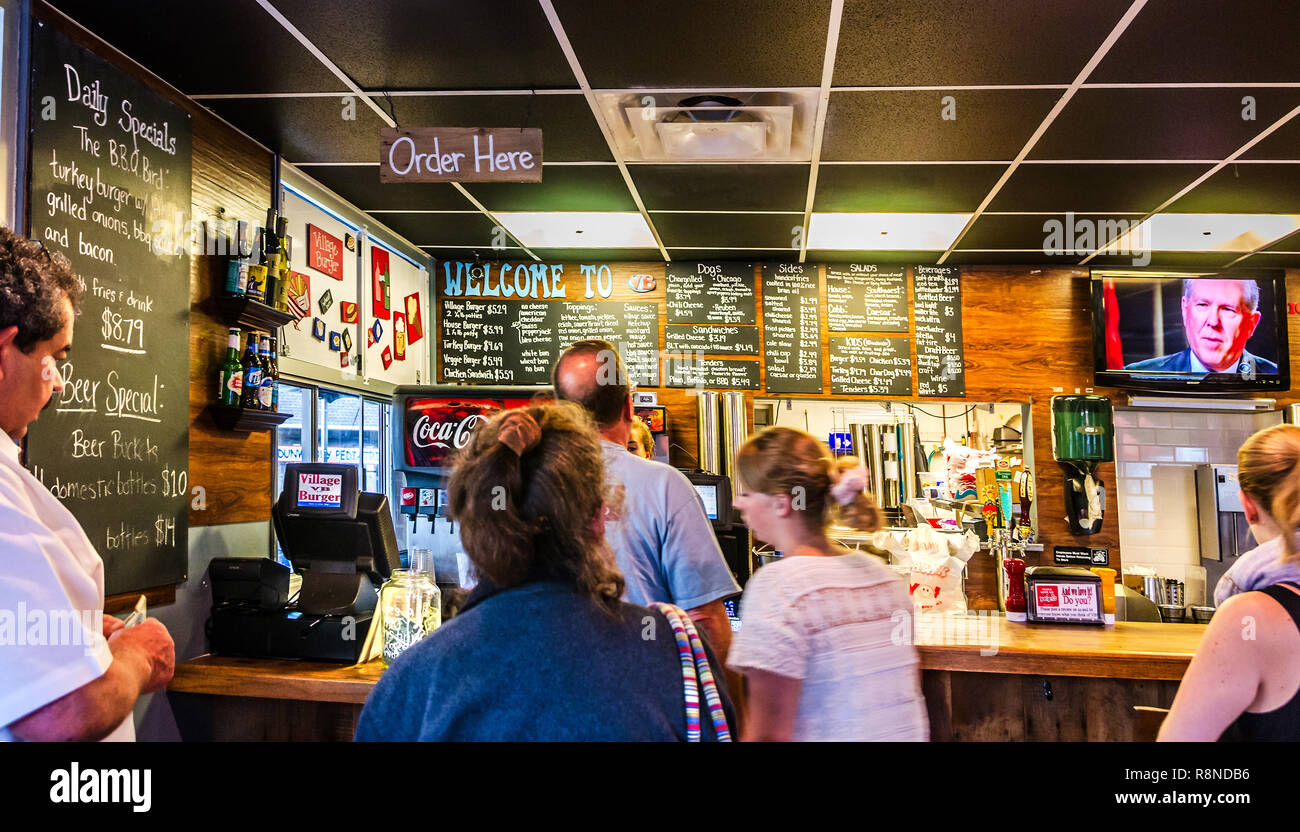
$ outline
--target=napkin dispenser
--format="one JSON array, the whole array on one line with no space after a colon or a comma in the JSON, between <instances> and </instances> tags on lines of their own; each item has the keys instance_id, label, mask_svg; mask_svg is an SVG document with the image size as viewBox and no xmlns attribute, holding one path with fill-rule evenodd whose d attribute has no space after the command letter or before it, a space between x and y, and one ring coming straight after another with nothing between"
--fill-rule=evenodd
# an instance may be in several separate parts
<instances>
[{"instance_id":1,"label":"napkin dispenser","mask_svg":"<svg viewBox=\"0 0 1300 832\"><path fill-rule=\"evenodd\" d=\"M1104 625L1101 578L1089 570L1077 567L1036 566L1026 568L1025 575L1028 620L1036 622Z\"/></svg>"}]
</instances>

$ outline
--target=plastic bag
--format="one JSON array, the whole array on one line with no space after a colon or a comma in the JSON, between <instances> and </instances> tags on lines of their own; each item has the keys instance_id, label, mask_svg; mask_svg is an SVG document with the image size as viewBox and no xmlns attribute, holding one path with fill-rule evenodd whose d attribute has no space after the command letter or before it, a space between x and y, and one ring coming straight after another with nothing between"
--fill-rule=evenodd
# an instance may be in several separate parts
<instances>
[{"instance_id":1,"label":"plastic bag","mask_svg":"<svg viewBox=\"0 0 1300 832\"><path fill-rule=\"evenodd\" d=\"M978 549L979 539L971 532L961 535L941 533L928 526L919 526L905 533L882 531L874 536L872 542L875 547L890 552L896 562L908 567L907 584L915 606L921 610L965 612L967 608L963 576L965 564Z\"/></svg>"}]
</instances>

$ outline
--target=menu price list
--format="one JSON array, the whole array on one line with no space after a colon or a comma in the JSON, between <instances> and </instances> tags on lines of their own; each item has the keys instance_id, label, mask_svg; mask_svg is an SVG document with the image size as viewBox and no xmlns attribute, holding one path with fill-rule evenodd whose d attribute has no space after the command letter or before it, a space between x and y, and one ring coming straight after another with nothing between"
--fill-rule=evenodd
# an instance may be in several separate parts
<instances>
[{"instance_id":1,"label":"menu price list","mask_svg":"<svg viewBox=\"0 0 1300 832\"><path fill-rule=\"evenodd\" d=\"M885 337L834 336L829 339L829 359L832 395L867 395L906 396L912 393L911 375L910 342L907 338Z\"/></svg>"},{"instance_id":2,"label":"menu price list","mask_svg":"<svg viewBox=\"0 0 1300 832\"><path fill-rule=\"evenodd\" d=\"M669 357L664 360L665 387L682 388L756 390L761 389L759 363L753 360L735 359L717 359L689 356L685 357Z\"/></svg>"},{"instance_id":3,"label":"menu price list","mask_svg":"<svg viewBox=\"0 0 1300 832\"><path fill-rule=\"evenodd\" d=\"M768 393L821 393L823 388L820 332L820 304L818 294L818 266L809 264L781 263L764 265L762 275L765 386Z\"/></svg>"},{"instance_id":4,"label":"menu price list","mask_svg":"<svg viewBox=\"0 0 1300 832\"><path fill-rule=\"evenodd\" d=\"M739 325L731 326L721 325L669 324L665 328L665 351L669 353L687 353L759 355L758 327Z\"/></svg>"},{"instance_id":5,"label":"menu price list","mask_svg":"<svg viewBox=\"0 0 1300 832\"><path fill-rule=\"evenodd\" d=\"M906 269L902 267L885 267L871 264L828 265L826 279L828 327L831 332L908 332L910 327L907 291Z\"/></svg>"},{"instance_id":6,"label":"menu price list","mask_svg":"<svg viewBox=\"0 0 1300 832\"><path fill-rule=\"evenodd\" d=\"M720 262L670 262L666 269L666 304L668 313L667 324L757 324L756 302L753 265L746 263Z\"/></svg>"},{"instance_id":7,"label":"menu price list","mask_svg":"<svg viewBox=\"0 0 1300 832\"><path fill-rule=\"evenodd\" d=\"M658 306L652 302L488 301L449 298L441 300L441 366L444 381L486 384L548 384L552 367L562 350L576 341L593 338L609 340L618 347L632 377L639 385L658 386Z\"/></svg>"},{"instance_id":8,"label":"menu price list","mask_svg":"<svg viewBox=\"0 0 1300 832\"><path fill-rule=\"evenodd\" d=\"M189 225L192 156L190 116L181 108L39 20L32 28L30 237L65 255L85 286L73 355L57 364L65 385L28 433L28 462L34 475L71 511L104 560L107 595L183 582L187 571L189 411Z\"/></svg>"},{"instance_id":9,"label":"menu price list","mask_svg":"<svg viewBox=\"0 0 1300 832\"><path fill-rule=\"evenodd\" d=\"M915 266L914 271L914 311L916 322L916 338L918 393L922 396L964 396L964 353L962 335L962 304L959 267Z\"/></svg>"}]
</instances>

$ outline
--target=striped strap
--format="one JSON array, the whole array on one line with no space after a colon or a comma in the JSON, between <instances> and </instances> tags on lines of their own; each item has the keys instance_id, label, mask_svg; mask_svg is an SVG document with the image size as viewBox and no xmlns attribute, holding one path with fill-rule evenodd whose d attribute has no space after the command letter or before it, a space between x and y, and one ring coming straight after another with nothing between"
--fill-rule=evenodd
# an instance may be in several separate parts
<instances>
[{"instance_id":1,"label":"striped strap","mask_svg":"<svg viewBox=\"0 0 1300 832\"><path fill-rule=\"evenodd\" d=\"M669 604L656 602L650 605L665 616L673 630L682 664L688 742L699 742L702 736L700 717L700 686L702 686L717 740L724 742L732 741L720 695L698 632L692 620L681 608Z\"/></svg>"}]
</instances>

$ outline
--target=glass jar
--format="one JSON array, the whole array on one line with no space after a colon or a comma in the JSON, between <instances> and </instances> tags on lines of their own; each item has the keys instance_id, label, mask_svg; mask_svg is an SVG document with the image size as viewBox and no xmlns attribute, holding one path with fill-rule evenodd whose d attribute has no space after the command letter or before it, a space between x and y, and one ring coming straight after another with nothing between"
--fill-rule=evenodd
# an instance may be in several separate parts
<instances>
[{"instance_id":1,"label":"glass jar","mask_svg":"<svg viewBox=\"0 0 1300 832\"><path fill-rule=\"evenodd\" d=\"M391 577L381 587L379 601L382 623L382 660L388 666L404 651L438 628L441 622L440 592L428 574L419 571L398 569L393 571Z\"/></svg>"}]
</instances>

